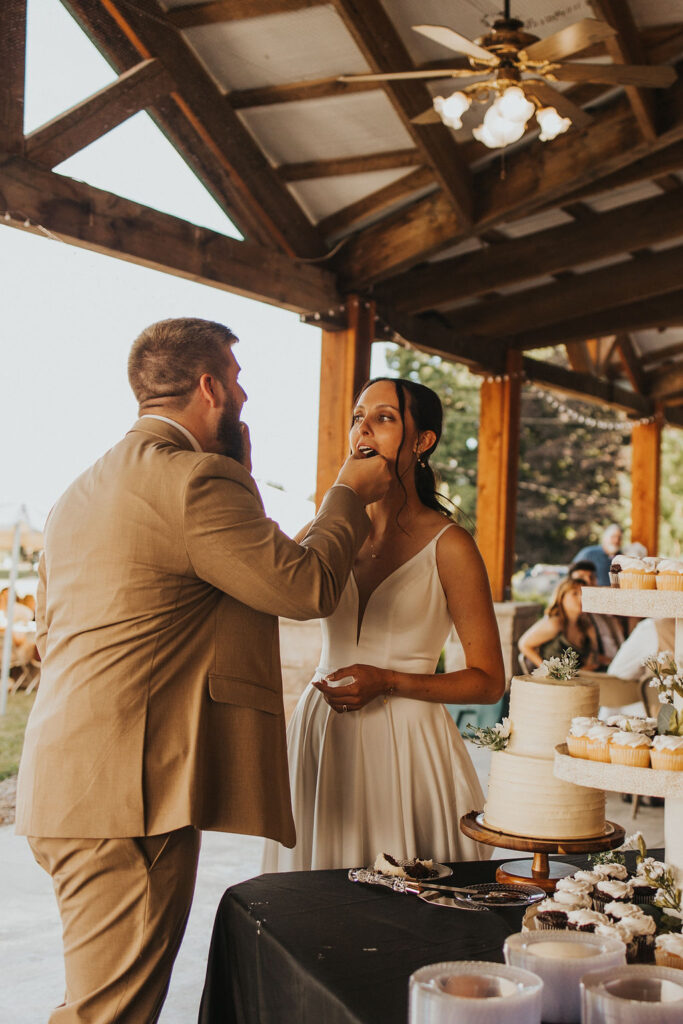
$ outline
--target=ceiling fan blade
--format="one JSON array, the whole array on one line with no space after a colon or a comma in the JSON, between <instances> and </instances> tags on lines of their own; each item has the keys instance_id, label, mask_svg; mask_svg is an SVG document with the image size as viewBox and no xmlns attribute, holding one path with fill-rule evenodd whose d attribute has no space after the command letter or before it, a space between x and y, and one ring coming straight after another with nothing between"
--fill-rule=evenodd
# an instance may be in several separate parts
<instances>
[{"instance_id":1,"label":"ceiling fan blade","mask_svg":"<svg viewBox=\"0 0 683 1024\"><path fill-rule=\"evenodd\" d=\"M420 114L415 117L411 118L411 123L419 125L442 123L441 118L437 112L432 106Z\"/></svg>"},{"instance_id":2,"label":"ceiling fan blade","mask_svg":"<svg viewBox=\"0 0 683 1024\"><path fill-rule=\"evenodd\" d=\"M616 35L616 30L606 23L595 19L585 18L531 45L519 53L522 59L554 61L581 51L597 42Z\"/></svg>"},{"instance_id":3,"label":"ceiling fan blade","mask_svg":"<svg viewBox=\"0 0 683 1024\"><path fill-rule=\"evenodd\" d=\"M358 74L338 76L337 81L344 82L370 82L374 81L378 82L396 80L442 79L459 77L466 78L474 78L488 75L490 71L481 71L457 69L440 69L438 70L419 70L370 74Z\"/></svg>"},{"instance_id":4,"label":"ceiling fan blade","mask_svg":"<svg viewBox=\"0 0 683 1024\"><path fill-rule=\"evenodd\" d=\"M484 61L492 65L497 65L500 61L495 55L462 35L447 27L435 25L412 25L414 30L454 51L467 54L479 60Z\"/></svg>"},{"instance_id":5,"label":"ceiling fan blade","mask_svg":"<svg viewBox=\"0 0 683 1024\"><path fill-rule=\"evenodd\" d=\"M543 106L554 107L561 116L570 118L574 126L578 129L586 128L593 120L592 116L547 83L536 80L526 80L520 83L525 94L535 96Z\"/></svg>"},{"instance_id":6,"label":"ceiling fan blade","mask_svg":"<svg viewBox=\"0 0 683 1024\"><path fill-rule=\"evenodd\" d=\"M553 76L561 81L570 81L625 85L653 88L667 88L678 78L675 69L668 65L635 65L619 64L605 65L577 63L562 63L558 69L552 71Z\"/></svg>"}]
</instances>

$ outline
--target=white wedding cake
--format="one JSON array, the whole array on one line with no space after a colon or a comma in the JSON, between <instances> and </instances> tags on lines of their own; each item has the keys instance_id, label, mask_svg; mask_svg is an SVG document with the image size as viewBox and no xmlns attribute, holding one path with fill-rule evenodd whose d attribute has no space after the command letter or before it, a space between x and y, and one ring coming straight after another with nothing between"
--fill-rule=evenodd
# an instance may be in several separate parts
<instances>
[{"instance_id":1,"label":"white wedding cake","mask_svg":"<svg viewBox=\"0 0 683 1024\"><path fill-rule=\"evenodd\" d=\"M565 742L572 718L596 716L599 705L599 686L596 681L578 679L564 680L519 676L512 679L510 702L511 735L506 749L492 753L487 799L484 808L484 823L491 828L513 835L562 840L594 837L603 833L605 822L605 791L578 786L556 778L553 774L555 746Z\"/></svg>"}]
</instances>

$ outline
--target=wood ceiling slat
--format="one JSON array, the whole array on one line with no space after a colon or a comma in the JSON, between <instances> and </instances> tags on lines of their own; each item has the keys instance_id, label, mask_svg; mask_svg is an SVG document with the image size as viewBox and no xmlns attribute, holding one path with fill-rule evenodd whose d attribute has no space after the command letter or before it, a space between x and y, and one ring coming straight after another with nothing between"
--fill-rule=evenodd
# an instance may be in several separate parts
<instances>
[{"instance_id":1,"label":"wood ceiling slat","mask_svg":"<svg viewBox=\"0 0 683 1024\"><path fill-rule=\"evenodd\" d=\"M174 8L167 13L168 20L177 28L182 30L199 26L215 24L230 21L254 18L274 14L288 13L321 5L326 0L216 0L212 2L196 5L189 4Z\"/></svg>"},{"instance_id":2,"label":"wood ceiling slat","mask_svg":"<svg viewBox=\"0 0 683 1024\"><path fill-rule=\"evenodd\" d=\"M280 165L276 170L283 181L294 181L307 180L351 174L362 174L375 171L408 167L414 167L419 164L422 158L421 153L415 149L398 150L348 157Z\"/></svg>"},{"instance_id":3,"label":"wood ceiling slat","mask_svg":"<svg viewBox=\"0 0 683 1024\"><path fill-rule=\"evenodd\" d=\"M329 271L247 242L241 242L36 166L19 157L0 159L0 193L8 211L21 211L14 226L22 226L25 219L50 231L64 241L292 310L306 313L336 305L341 301L333 275Z\"/></svg>"},{"instance_id":4,"label":"wood ceiling slat","mask_svg":"<svg viewBox=\"0 0 683 1024\"><path fill-rule=\"evenodd\" d=\"M665 175L683 170L683 142L678 142L638 159L634 163L604 177L588 183L575 191L569 192L568 197L572 202L582 200L603 193L658 178Z\"/></svg>"},{"instance_id":5,"label":"wood ceiling slat","mask_svg":"<svg viewBox=\"0 0 683 1024\"><path fill-rule=\"evenodd\" d=\"M593 5L597 16L616 29L617 35L606 40L605 45L606 50L615 63L645 65L648 60L632 15L629 5L622 0L594 0ZM627 86L625 90L643 137L652 141L657 136L656 117L656 98L654 90Z\"/></svg>"},{"instance_id":6,"label":"wood ceiling slat","mask_svg":"<svg viewBox=\"0 0 683 1024\"><path fill-rule=\"evenodd\" d=\"M572 317L578 308L585 314L598 313L613 306L627 294L631 302L679 290L683 276L683 245L660 252L651 253L594 271L575 275L570 278L518 292L495 301L458 309L456 313L458 324L463 331L490 336L501 336L519 333L530 323L535 329Z\"/></svg>"},{"instance_id":7,"label":"wood ceiling slat","mask_svg":"<svg viewBox=\"0 0 683 1024\"><path fill-rule=\"evenodd\" d=\"M259 149L234 112L225 104L223 95L175 28L166 21L156 0L137 0L134 6L122 0L104 0L107 8L149 52L171 70L177 87L172 100L197 134L222 164L231 184L237 205L249 210L252 223L260 224L259 241L268 239L288 254L311 257L325 253L320 236ZM79 19L87 23L99 5L92 0L67 0L70 7L77 9Z\"/></svg>"},{"instance_id":8,"label":"wood ceiling slat","mask_svg":"<svg viewBox=\"0 0 683 1024\"><path fill-rule=\"evenodd\" d=\"M405 175L396 181L346 206L318 222L318 229L323 236L329 238L341 233L357 222L367 217L376 216L386 209L405 198L434 184L434 174L431 167L421 167Z\"/></svg>"},{"instance_id":9,"label":"wood ceiling slat","mask_svg":"<svg viewBox=\"0 0 683 1024\"><path fill-rule=\"evenodd\" d=\"M680 341L656 350L644 352L640 357L642 364L646 369L654 363L661 363L683 354L683 342Z\"/></svg>"},{"instance_id":10,"label":"wood ceiling slat","mask_svg":"<svg viewBox=\"0 0 683 1024\"><path fill-rule=\"evenodd\" d=\"M637 354L631 337L627 334L622 334L617 337L616 342L616 346L619 357L627 377L635 391L639 393L646 393L648 389L646 379L641 362Z\"/></svg>"},{"instance_id":11,"label":"wood ceiling slat","mask_svg":"<svg viewBox=\"0 0 683 1024\"><path fill-rule=\"evenodd\" d=\"M678 365L646 374L646 385L649 396L656 400L666 400L683 392L683 363Z\"/></svg>"},{"instance_id":12,"label":"wood ceiling slat","mask_svg":"<svg viewBox=\"0 0 683 1024\"><path fill-rule=\"evenodd\" d=\"M449 129L442 125L423 126L413 124L410 119L432 106L432 97L423 82L407 81L393 81L385 86L388 95L425 158L432 166L444 192L445 201L451 205L463 230L471 223L473 202L469 169ZM412 65L408 52L397 31L379 0L331 0L374 73L411 69Z\"/></svg>"},{"instance_id":13,"label":"wood ceiling slat","mask_svg":"<svg viewBox=\"0 0 683 1024\"><path fill-rule=\"evenodd\" d=\"M473 232L479 234L484 228L522 217L569 196L575 200L577 188L626 167L657 149L663 149L683 139L683 83L679 80L670 90L681 110L675 109L669 127L652 143L642 140L627 99L620 97L609 107L596 113L595 122L583 133L572 132L542 146L527 147L506 157L506 174L502 180L497 163L486 167L474 177L473 189L477 199L478 213ZM357 287L392 276L472 232L459 225L440 192L423 200L353 237L338 257L337 266L347 286Z\"/></svg>"},{"instance_id":14,"label":"wood ceiling slat","mask_svg":"<svg viewBox=\"0 0 683 1024\"><path fill-rule=\"evenodd\" d=\"M25 155L31 160L51 168L102 136L137 112L153 104L160 98L169 94L174 88L173 80L161 63L154 59L143 62L122 74L117 80L26 136Z\"/></svg>"},{"instance_id":15,"label":"wood ceiling slat","mask_svg":"<svg viewBox=\"0 0 683 1024\"><path fill-rule=\"evenodd\" d=\"M356 83L340 82L334 77L244 90L235 90L226 94L226 98L234 110L251 109L265 106L325 98L332 98L362 92L377 91L377 83L360 82Z\"/></svg>"},{"instance_id":16,"label":"wood ceiling slat","mask_svg":"<svg viewBox=\"0 0 683 1024\"><path fill-rule=\"evenodd\" d=\"M445 306L456 301L520 282L640 248L683 234L683 194L658 196L599 214L589 210L590 217L521 237L503 241L495 246L418 268L378 286L376 294L400 310L414 313ZM580 208L578 204L569 204L568 212Z\"/></svg>"},{"instance_id":17,"label":"wood ceiling slat","mask_svg":"<svg viewBox=\"0 0 683 1024\"><path fill-rule=\"evenodd\" d=\"M377 303L377 313L381 321L389 325L390 329L422 350L447 356L474 367L483 367L495 372L503 372L505 365L505 349L496 342L471 336L433 320L402 314L382 303Z\"/></svg>"},{"instance_id":18,"label":"wood ceiling slat","mask_svg":"<svg viewBox=\"0 0 683 1024\"><path fill-rule=\"evenodd\" d=\"M611 382L602 380L592 375L579 373L558 365L552 364L526 357L523 361L523 371L526 379L532 382L545 385L565 392L587 401L595 400L602 404L606 404L630 413L635 413L641 416L651 416L655 410L654 403L648 398L632 392Z\"/></svg>"},{"instance_id":19,"label":"wood ceiling slat","mask_svg":"<svg viewBox=\"0 0 683 1024\"><path fill-rule=\"evenodd\" d=\"M0 4L0 150L11 153L22 153L24 144L24 88L25 68L26 0L16 0L16 2Z\"/></svg>"}]
</instances>

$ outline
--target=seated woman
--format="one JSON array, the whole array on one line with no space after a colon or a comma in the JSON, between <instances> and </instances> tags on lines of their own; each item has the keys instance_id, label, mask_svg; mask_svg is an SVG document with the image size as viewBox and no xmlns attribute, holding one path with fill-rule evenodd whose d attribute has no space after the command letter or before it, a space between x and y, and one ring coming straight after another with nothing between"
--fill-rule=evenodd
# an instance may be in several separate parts
<instances>
[{"instance_id":1,"label":"seated woman","mask_svg":"<svg viewBox=\"0 0 683 1024\"><path fill-rule=\"evenodd\" d=\"M573 579L565 579L556 588L543 618L533 624L518 641L519 651L532 666L539 667L544 660L561 655L566 648L573 648L579 656L579 667L589 671L597 671L600 667L600 660L597 633L588 615L582 612L581 599L581 584Z\"/></svg>"}]
</instances>

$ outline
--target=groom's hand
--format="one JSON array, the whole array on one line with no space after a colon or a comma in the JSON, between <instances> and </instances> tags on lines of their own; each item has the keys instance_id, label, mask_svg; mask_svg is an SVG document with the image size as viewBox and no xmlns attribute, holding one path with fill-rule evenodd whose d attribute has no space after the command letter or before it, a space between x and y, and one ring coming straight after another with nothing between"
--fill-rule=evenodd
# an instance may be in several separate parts
<instances>
[{"instance_id":1,"label":"groom's hand","mask_svg":"<svg viewBox=\"0 0 683 1024\"><path fill-rule=\"evenodd\" d=\"M352 454L347 458L338 475L335 483L349 486L356 492L363 503L367 505L380 500L388 491L391 481L391 473L386 459L378 454L372 458L362 458Z\"/></svg>"}]
</instances>

